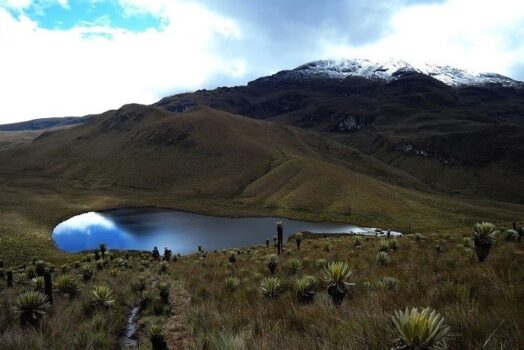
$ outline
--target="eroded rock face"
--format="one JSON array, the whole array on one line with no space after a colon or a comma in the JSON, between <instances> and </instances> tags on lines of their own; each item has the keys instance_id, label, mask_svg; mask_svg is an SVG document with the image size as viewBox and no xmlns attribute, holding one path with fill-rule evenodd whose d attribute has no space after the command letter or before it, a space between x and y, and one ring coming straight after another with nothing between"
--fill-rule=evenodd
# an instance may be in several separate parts
<instances>
[{"instance_id":1,"label":"eroded rock face","mask_svg":"<svg viewBox=\"0 0 524 350\"><path fill-rule=\"evenodd\" d=\"M338 131L346 132L349 131L353 131L358 130L368 125L369 123L367 119L363 117L352 115L347 115L343 120L339 122L338 127Z\"/></svg>"},{"instance_id":2,"label":"eroded rock face","mask_svg":"<svg viewBox=\"0 0 524 350\"><path fill-rule=\"evenodd\" d=\"M458 160L447 154L438 150L429 148L424 146L420 146L410 143L397 143L399 144L394 144L392 148L397 151L402 152L406 154L415 154L415 155L427 158L433 158L439 161L444 164L457 164L461 163Z\"/></svg>"}]
</instances>

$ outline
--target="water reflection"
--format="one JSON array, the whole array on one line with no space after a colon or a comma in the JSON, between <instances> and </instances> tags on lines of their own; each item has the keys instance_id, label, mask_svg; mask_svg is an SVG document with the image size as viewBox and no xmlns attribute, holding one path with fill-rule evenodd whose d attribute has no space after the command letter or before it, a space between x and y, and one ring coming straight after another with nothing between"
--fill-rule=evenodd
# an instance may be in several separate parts
<instances>
[{"instance_id":1,"label":"water reflection","mask_svg":"<svg viewBox=\"0 0 524 350\"><path fill-rule=\"evenodd\" d=\"M169 247L173 252L185 254L195 251L199 245L208 250L247 246L255 244L264 244L266 239L273 241L276 221L283 221L285 240L291 234L298 231L308 231L316 233L350 233L375 234L368 229L344 224L316 223L272 217L258 218L228 218L208 216L166 209L148 208L124 208L99 213L91 212L73 217L59 224L53 231L53 238L59 249L70 252L75 252L97 248L100 242L105 242L110 249L125 250L151 250L154 245L160 248Z\"/></svg>"}]
</instances>

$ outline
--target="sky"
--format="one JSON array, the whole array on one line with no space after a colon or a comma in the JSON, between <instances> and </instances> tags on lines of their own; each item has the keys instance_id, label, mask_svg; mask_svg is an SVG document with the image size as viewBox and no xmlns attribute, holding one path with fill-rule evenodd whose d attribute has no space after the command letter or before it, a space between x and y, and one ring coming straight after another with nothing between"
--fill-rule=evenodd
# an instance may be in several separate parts
<instances>
[{"instance_id":1,"label":"sky","mask_svg":"<svg viewBox=\"0 0 524 350\"><path fill-rule=\"evenodd\" d=\"M126 103L152 103L168 95L205 88L246 84L250 80L319 59L366 58L371 60L402 59L414 65L426 63L445 64L480 72L497 72L524 81L524 0L273 0L0 0L0 124L45 117L80 116L117 108Z\"/></svg>"}]
</instances>

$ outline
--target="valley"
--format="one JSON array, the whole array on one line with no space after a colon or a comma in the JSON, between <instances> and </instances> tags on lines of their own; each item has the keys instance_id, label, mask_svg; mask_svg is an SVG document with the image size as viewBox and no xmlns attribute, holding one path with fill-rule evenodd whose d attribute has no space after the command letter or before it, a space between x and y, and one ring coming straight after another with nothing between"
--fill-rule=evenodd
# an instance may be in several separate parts
<instances>
[{"instance_id":1,"label":"valley","mask_svg":"<svg viewBox=\"0 0 524 350\"><path fill-rule=\"evenodd\" d=\"M524 100L520 83L501 76L468 76L465 81L449 75L454 70L422 71L395 65L395 72L347 63L341 66L316 62L256 80L245 86L204 90L167 97L152 105L130 104L93 116L20 123L0 132L0 247L1 297L6 311L0 314L0 348L115 349L125 345L137 349L358 349L385 349L404 340L392 323L404 308L431 305L453 333L441 336L447 349L510 349L521 344L523 280L521 235L510 229L524 214L523 120ZM178 240L160 224L166 220L154 215L139 224L162 231L163 238L128 237L132 249L148 244L173 248L175 255L162 262L148 251L119 251L118 241L90 242L89 251L82 251L80 239L63 252L51 234L58 224L83 213L166 212L170 209L182 216L200 217L205 227L188 226L178 235L194 234ZM311 227L376 227L403 233L397 237L313 235L299 230L292 219L310 222ZM35 321L25 319L22 299L30 294L54 298L54 305L38 304L42 309ZM272 242L277 218L284 218L285 240L280 254ZM489 244L487 261L481 261L477 237L486 226ZM258 225L236 228L223 223L250 217ZM206 235L210 248L192 239L199 231ZM83 231L88 238L99 237L88 228ZM54 292L44 278L53 279Z\"/></svg>"}]
</instances>

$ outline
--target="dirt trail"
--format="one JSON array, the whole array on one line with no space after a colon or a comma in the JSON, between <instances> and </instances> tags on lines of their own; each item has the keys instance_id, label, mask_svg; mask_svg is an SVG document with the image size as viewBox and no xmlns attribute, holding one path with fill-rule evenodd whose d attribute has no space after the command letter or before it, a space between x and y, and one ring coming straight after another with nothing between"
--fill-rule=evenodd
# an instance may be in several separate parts
<instances>
[{"instance_id":1,"label":"dirt trail","mask_svg":"<svg viewBox=\"0 0 524 350\"><path fill-rule=\"evenodd\" d=\"M190 331L186 324L182 314L184 309L189 307L190 301L190 297L180 282L175 282L170 294L172 301L171 314L170 316L164 325L164 333L166 337L168 348L172 350L187 349L193 341Z\"/></svg>"}]
</instances>

